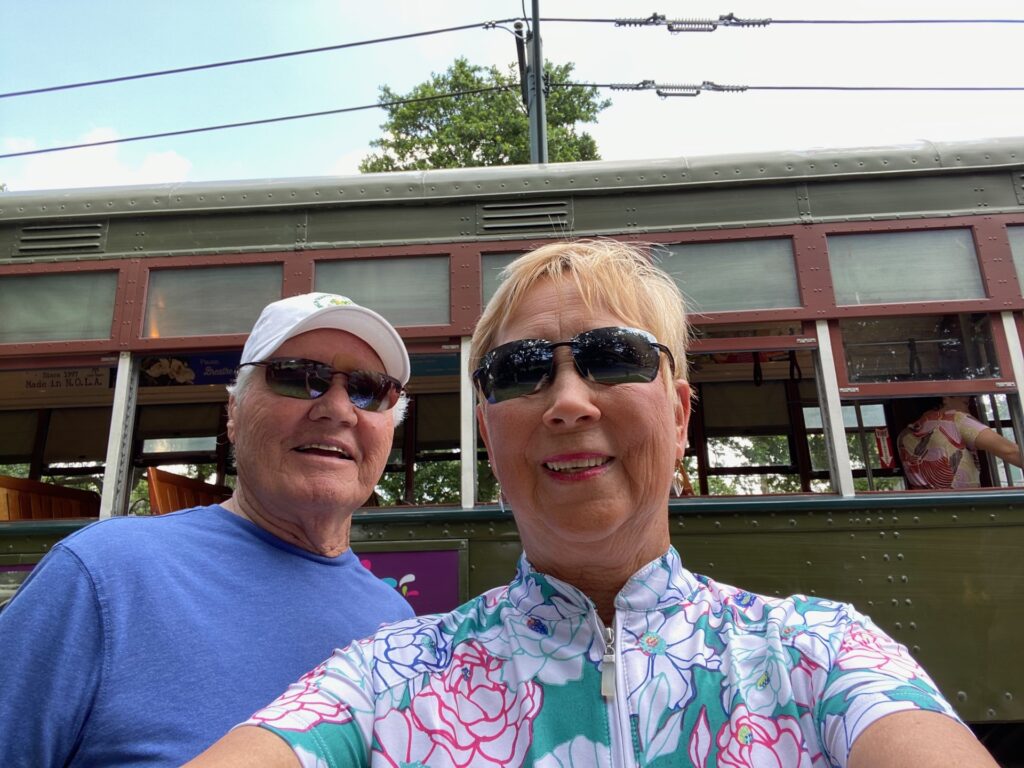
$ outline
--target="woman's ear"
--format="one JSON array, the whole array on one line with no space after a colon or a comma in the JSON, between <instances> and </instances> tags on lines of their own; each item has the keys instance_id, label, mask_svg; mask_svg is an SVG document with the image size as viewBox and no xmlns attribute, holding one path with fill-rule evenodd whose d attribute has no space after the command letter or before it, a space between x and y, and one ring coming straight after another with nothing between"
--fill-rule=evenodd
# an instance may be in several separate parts
<instances>
[{"instance_id":1,"label":"woman's ear","mask_svg":"<svg viewBox=\"0 0 1024 768\"><path fill-rule=\"evenodd\" d=\"M688 424L691 413L691 390L688 382L682 379L677 379L674 386L676 395L676 400L674 411L676 434L676 460L683 458L686 449Z\"/></svg>"},{"instance_id":2,"label":"woman's ear","mask_svg":"<svg viewBox=\"0 0 1024 768\"><path fill-rule=\"evenodd\" d=\"M500 482L494 462L492 453L490 449L490 439L486 421L485 408L483 404L476 405L476 415L479 431L483 442L487 451L488 457L490 458L491 470L498 482L500 487Z\"/></svg>"}]
</instances>

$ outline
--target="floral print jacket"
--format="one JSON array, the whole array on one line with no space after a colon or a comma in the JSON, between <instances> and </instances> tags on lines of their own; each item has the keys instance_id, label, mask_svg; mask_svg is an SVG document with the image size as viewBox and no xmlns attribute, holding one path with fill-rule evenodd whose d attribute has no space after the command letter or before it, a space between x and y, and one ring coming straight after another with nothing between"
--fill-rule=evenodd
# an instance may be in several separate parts
<instances>
[{"instance_id":1,"label":"floral print jacket","mask_svg":"<svg viewBox=\"0 0 1024 768\"><path fill-rule=\"evenodd\" d=\"M487 592L450 613L420 617L384 627L373 636L338 652L247 722L273 730L289 743L304 766L445 766L669 766L791 768L845 765L853 741L873 721L896 710L927 709L956 716L922 669L903 648L848 604L801 596L775 600L740 590L685 571L673 548L635 574L617 596L614 626L603 627L590 600L576 588L533 570L524 555L511 585Z\"/></svg>"}]
</instances>

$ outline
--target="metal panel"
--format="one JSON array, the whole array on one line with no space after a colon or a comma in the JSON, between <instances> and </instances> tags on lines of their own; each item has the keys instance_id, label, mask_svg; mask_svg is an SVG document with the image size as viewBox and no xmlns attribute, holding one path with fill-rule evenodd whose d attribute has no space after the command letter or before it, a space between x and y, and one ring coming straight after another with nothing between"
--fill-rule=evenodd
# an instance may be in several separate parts
<instances>
[{"instance_id":1,"label":"metal panel","mask_svg":"<svg viewBox=\"0 0 1024 768\"><path fill-rule=\"evenodd\" d=\"M1020 205L1014 193L1012 175L1006 171L986 173L959 173L940 176L898 177L853 180L813 182L808 184L812 217L816 221L857 219L872 215L912 216L941 215L950 216L968 213L983 213L1019 209Z\"/></svg>"},{"instance_id":2,"label":"metal panel","mask_svg":"<svg viewBox=\"0 0 1024 768\"><path fill-rule=\"evenodd\" d=\"M322 248L351 245L369 246L388 243L424 242L434 240L476 239L475 226L475 205L467 202L444 205L388 206L361 206L313 210L309 212L308 247Z\"/></svg>"}]
</instances>

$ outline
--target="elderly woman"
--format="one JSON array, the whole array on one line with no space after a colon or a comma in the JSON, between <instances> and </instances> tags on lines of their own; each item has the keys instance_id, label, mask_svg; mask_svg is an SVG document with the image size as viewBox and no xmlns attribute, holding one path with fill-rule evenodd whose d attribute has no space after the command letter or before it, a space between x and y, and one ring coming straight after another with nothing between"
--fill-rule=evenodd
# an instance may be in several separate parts
<instances>
[{"instance_id":1,"label":"elderly woman","mask_svg":"<svg viewBox=\"0 0 1024 768\"><path fill-rule=\"evenodd\" d=\"M497 476L515 515L525 551L514 579L447 614L422 617L389 626L336 654L194 762L198 766L878 766L995 766L908 653L849 605L800 596L781 600L754 595L688 572L670 543L667 504L675 467L684 453L691 394L685 376L685 324L682 299L673 281L634 246L603 241L549 244L512 262L473 335L479 426Z\"/></svg>"}]
</instances>

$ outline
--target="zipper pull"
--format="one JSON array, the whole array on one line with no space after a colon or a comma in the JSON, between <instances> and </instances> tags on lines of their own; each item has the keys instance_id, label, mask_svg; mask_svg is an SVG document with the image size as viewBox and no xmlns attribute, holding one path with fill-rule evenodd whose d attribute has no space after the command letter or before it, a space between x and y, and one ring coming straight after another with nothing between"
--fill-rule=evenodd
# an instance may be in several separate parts
<instances>
[{"instance_id":1,"label":"zipper pull","mask_svg":"<svg viewBox=\"0 0 1024 768\"><path fill-rule=\"evenodd\" d=\"M602 696L608 699L613 699L615 694L615 659L614 638L613 629L610 627L604 627L605 640L606 646L604 654L602 657L601 688Z\"/></svg>"}]
</instances>

